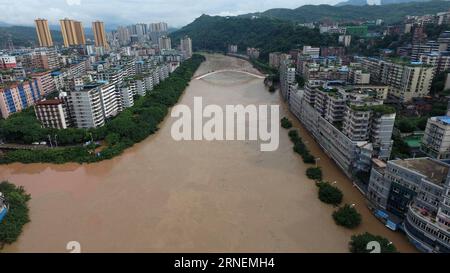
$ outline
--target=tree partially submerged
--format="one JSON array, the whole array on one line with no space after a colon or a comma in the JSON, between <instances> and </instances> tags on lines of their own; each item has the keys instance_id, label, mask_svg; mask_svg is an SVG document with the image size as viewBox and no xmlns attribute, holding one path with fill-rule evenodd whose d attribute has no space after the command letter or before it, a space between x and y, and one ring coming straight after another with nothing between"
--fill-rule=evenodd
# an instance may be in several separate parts
<instances>
[{"instance_id":1,"label":"tree partially submerged","mask_svg":"<svg viewBox=\"0 0 450 273\"><path fill-rule=\"evenodd\" d=\"M349 248L350 252L355 253L369 253L375 251L377 251L376 246L374 247L374 242L378 243L380 247L380 253L396 253L397 251L395 245L385 238L381 236L371 234L366 232L362 234L357 235L353 235L349 244Z\"/></svg>"},{"instance_id":2,"label":"tree partially submerged","mask_svg":"<svg viewBox=\"0 0 450 273\"><path fill-rule=\"evenodd\" d=\"M347 204L346 204L342 207L341 207L336 211L332 215L337 225L340 225L351 229L356 227L360 225L362 218L361 216L354 207Z\"/></svg>"},{"instance_id":3,"label":"tree partially submerged","mask_svg":"<svg viewBox=\"0 0 450 273\"><path fill-rule=\"evenodd\" d=\"M23 187L16 187L15 185L5 181L0 183L0 190L5 196L6 200L9 205L9 210L7 214L0 224L0 249L2 249L6 244L10 244L16 241L22 232L24 225L30 221L29 214L28 202L32 197L24 191Z\"/></svg>"},{"instance_id":4,"label":"tree partially submerged","mask_svg":"<svg viewBox=\"0 0 450 273\"><path fill-rule=\"evenodd\" d=\"M337 206L341 203L343 198L343 194L341 190L327 182L318 182L317 185L319 189L318 195L320 200L325 203L330 204Z\"/></svg>"},{"instance_id":5,"label":"tree partially submerged","mask_svg":"<svg viewBox=\"0 0 450 273\"><path fill-rule=\"evenodd\" d=\"M307 169L306 173L307 177L314 180L318 180L318 181L322 180L322 171L320 167L311 167Z\"/></svg>"},{"instance_id":6,"label":"tree partially submerged","mask_svg":"<svg viewBox=\"0 0 450 273\"><path fill-rule=\"evenodd\" d=\"M288 118L284 117L281 120L281 126L286 129L288 129L292 128L292 123Z\"/></svg>"}]
</instances>

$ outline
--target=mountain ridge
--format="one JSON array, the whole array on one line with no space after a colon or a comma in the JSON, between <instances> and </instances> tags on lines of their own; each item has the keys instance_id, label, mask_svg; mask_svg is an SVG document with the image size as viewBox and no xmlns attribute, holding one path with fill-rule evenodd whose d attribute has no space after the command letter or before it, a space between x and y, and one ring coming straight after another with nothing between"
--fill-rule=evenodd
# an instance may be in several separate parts
<instances>
[{"instance_id":1,"label":"mountain ridge","mask_svg":"<svg viewBox=\"0 0 450 273\"><path fill-rule=\"evenodd\" d=\"M315 22L330 19L328 20L343 21L368 20L382 19L389 23L395 22L407 15L417 15L434 14L438 12L447 11L450 9L450 1L442 0L437 1L400 3L398 4L376 5L353 6L353 5L336 6L326 5L305 5L294 9L280 8L271 9L261 12L238 15L242 17L266 17L292 21L301 23Z\"/></svg>"}]
</instances>

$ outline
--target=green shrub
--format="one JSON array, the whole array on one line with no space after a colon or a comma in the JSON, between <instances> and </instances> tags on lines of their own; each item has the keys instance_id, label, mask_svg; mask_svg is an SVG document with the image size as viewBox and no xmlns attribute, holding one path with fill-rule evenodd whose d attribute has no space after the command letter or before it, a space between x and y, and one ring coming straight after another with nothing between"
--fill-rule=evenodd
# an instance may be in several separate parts
<instances>
[{"instance_id":1,"label":"green shrub","mask_svg":"<svg viewBox=\"0 0 450 273\"><path fill-rule=\"evenodd\" d=\"M306 154L302 154L303 162L308 164L312 164L315 163L315 157L309 153L309 152L308 150Z\"/></svg>"},{"instance_id":2,"label":"green shrub","mask_svg":"<svg viewBox=\"0 0 450 273\"><path fill-rule=\"evenodd\" d=\"M288 129L292 128L292 122L288 119L285 117L284 116L281 120L281 126L286 129Z\"/></svg>"},{"instance_id":3,"label":"green shrub","mask_svg":"<svg viewBox=\"0 0 450 273\"><path fill-rule=\"evenodd\" d=\"M318 180L322 180L322 171L320 167L311 167L307 169L306 174L309 179Z\"/></svg>"},{"instance_id":4,"label":"green shrub","mask_svg":"<svg viewBox=\"0 0 450 273\"><path fill-rule=\"evenodd\" d=\"M291 129L288 134L291 140L294 144L297 142L302 141L297 130L295 129Z\"/></svg>"},{"instance_id":5,"label":"green shrub","mask_svg":"<svg viewBox=\"0 0 450 273\"><path fill-rule=\"evenodd\" d=\"M5 244L10 244L16 241L22 232L23 226L30 221L29 215L29 211L27 203L31 199L30 195L26 193L22 187L16 187L15 185L5 181L0 183L0 190L4 195L9 205L9 210L7 214L0 224L0 249L4 247Z\"/></svg>"},{"instance_id":6,"label":"green shrub","mask_svg":"<svg viewBox=\"0 0 450 273\"><path fill-rule=\"evenodd\" d=\"M341 190L327 182L318 182L317 185L319 189L318 195L320 200L325 203L335 205L335 206L340 204L341 203L343 198L343 194Z\"/></svg>"},{"instance_id":7,"label":"green shrub","mask_svg":"<svg viewBox=\"0 0 450 273\"><path fill-rule=\"evenodd\" d=\"M383 237L371 234L366 232L367 233L357 235L353 235L350 242L349 243L349 249L351 253L369 253L373 250L371 249L367 249L368 247L369 242L371 242L375 241L379 243L381 248L381 250L380 248L381 253L395 253L398 251L397 250L394 244L393 244L387 239Z\"/></svg>"},{"instance_id":8,"label":"green shrub","mask_svg":"<svg viewBox=\"0 0 450 273\"><path fill-rule=\"evenodd\" d=\"M362 219L360 214L359 214L355 208L347 204L346 204L342 207L341 207L336 211L332 215L336 223L336 224L349 228L354 228L358 226L361 222Z\"/></svg>"}]
</instances>

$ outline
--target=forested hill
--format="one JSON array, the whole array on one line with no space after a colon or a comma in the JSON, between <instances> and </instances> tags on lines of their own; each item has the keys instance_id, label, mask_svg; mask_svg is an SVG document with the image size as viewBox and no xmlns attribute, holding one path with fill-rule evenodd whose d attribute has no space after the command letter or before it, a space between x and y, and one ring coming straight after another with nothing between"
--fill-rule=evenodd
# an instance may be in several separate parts
<instances>
[{"instance_id":1,"label":"forested hill","mask_svg":"<svg viewBox=\"0 0 450 273\"><path fill-rule=\"evenodd\" d=\"M174 43L179 43L179 39L185 35L191 36L194 50L202 50L225 51L229 44L237 44L240 50L244 50L248 47L256 47L261 49L262 57L266 57L269 52L280 51L287 51L291 49L306 44L314 46L335 43L338 38L328 35L321 35L317 29L310 29L303 27L297 26L291 22L267 18L259 18L255 19L240 17L225 17L203 15L190 24L175 32L170 35Z\"/></svg>"},{"instance_id":2,"label":"forested hill","mask_svg":"<svg viewBox=\"0 0 450 273\"><path fill-rule=\"evenodd\" d=\"M0 26L0 48L6 47L9 36L12 40L14 46L28 46L37 45L37 37L35 27L21 26ZM51 30L51 34L54 42L62 42L62 36L60 31Z\"/></svg>"},{"instance_id":3,"label":"forested hill","mask_svg":"<svg viewBox=\"0 0 450 273\"><path fill-rule=\"evenodd\" d=\"M282 20L289 20L302 23L305 22L315 22L327 19L340 21L365 20L373 20L381 18L389 23L401 21L407 15L416 15L435 14L439 12L448 11L450 8L450 1L440 1L437 0L428 2L414 2L394 4L384 5L367 5L361 6L347 5L341 6L319 5L307 5L294 9L271 9L264 12L241 15L241 17L247 17L258 16L281 19Z\"/></svg>"}]
</instances>

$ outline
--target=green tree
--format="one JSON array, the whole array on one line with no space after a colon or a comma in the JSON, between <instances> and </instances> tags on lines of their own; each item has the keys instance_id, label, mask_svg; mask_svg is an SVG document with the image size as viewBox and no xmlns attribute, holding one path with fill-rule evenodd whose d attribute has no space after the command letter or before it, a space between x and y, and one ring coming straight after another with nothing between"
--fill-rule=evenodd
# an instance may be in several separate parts
<instances>
[{"instance_id":1,"label":"green tree","mask_svg":"<svg viewBox=\"0 0 450 273\"><path fill-rule=\"evenodd\" d=\"M288 118L284 117L281 120L281 126L286 129L288 129L292 128L292 123Z\"/></svg>"},{"instance_id":2,"label":"green tree","mask_svg":"<svg viewBox=\"0 0 450 273\"><path fill-rule=\"evenodd\" d=\"M9 210L7 214L3 220L0 224L0 249L4 247L5 244L10 244L16 241L22 232L23 226L30 221L29 215L28 202L31 198L31 196L25 192L25 190L21 187L16 187L15 185L5 181L0 183L0 191L4 194L8 204L9 204Z\"/></svg>"},{"instance_id":3,"label":"green tree","mask_svg":"<svg viewBox=\"0 0 450 273\"><path fill-rule=\"evenodd\" d=\"M111 133L107 135L105 139L106 143L110 146L114 146L116 144L120 141L120 135L116 133Z\"/></svg>"},{"instance_id":4,"label":"green tree","mask_svg":"<svg viewBox=\"0 0 450 273\"><path fill-rule=\"evenodd\" d=\"M306 174L309 179L318 180L322 180L322 171L320 167L311 167L306 170Z\"/></svg>"},{"instance_id":5,"label":"green tree","mask_svg":"<svg viewBox=\"0 0 450 273\"><path fill-rule=\"evenodd\" d=\"M370 253L372 249L367 249L369 242L371 242L375 241L379 243L381 248L381 253L395 253L398 251L397 250L394 244L393 244L387 239L383 237L369 233L365 233L357 235L353 235L350 242L349 243L349 249L351 253Z\"/></svg>"},{"instance_id":6,"label":"green tree","mask_svg":"<svg viewBox=\"0 0 450 273\"><path fill-rule=\"evenodd\" d=\"M397 128L403 133L410 133L414 131L415 130L415 126L410 120L406 119L401 119L397 124Z\"/></svg>"},{"instance_id":7,"label":"green tree","mask_svg":"<svg viewBox=\"0 0 450 273\"><path fill-rule=\"evenodd\" d=\"M360 225L362 218L355 208L347 204L346 204L342 207L341 207L336 211L332 214L334 221L335 219L336 224L349 228L354 228Z\"/></svg>"},{"instance_id":8,"label":"green tree","mask_svg":"<svg viewBox=\"0 0 450 273\"><path fill-rule=\"evenodd\" d=\"M341 203L343 198L343 194L341 190L327 182L318 182L317 185L319 187L319 191L318 195L320 200L325 203L330 204L337 206Z\"/></svg>"}]
</instances>

